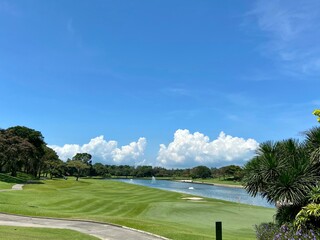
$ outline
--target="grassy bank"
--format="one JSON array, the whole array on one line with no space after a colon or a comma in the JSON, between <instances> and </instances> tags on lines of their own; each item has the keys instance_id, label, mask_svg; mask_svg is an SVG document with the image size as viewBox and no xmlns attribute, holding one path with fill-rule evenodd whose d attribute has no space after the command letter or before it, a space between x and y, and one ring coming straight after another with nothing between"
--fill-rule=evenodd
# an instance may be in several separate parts
<instances>
[{"instance_id":1,"label":"grassy bank","mask_svg":"<svg viewBox=\"0 0 320 240\"><path fill-rule=\"evenodd\" d=\"M69 239L76 240L98 240L98 238L77 232L77 231L61 229L41 228L20 227L6 226L0 226L1 239L4 240L44 240L42 239L49 240L71 240Z\"/></svg>"},{"instance_id":2,"label":"grassy bank","mask_svg":"<svg viewBox=\"0 0 320 240\"><path fill-rule=\"evenodd\" d=\"M11 189L14 184L13 183L1 182L0 183L0 190L7 189Z\"/></svg>"},{"instance_id":3,"label":"grassy bank","mask_svg":"<svg viewBox=\"0 0 320 240\"><path fill-rule=\"evenodd\" d=\"M5 192L0 193L0 211L4 212L36 216L43 216L94 220L124 225L162 235L175 240L214 239L214 222L220 219L223 223L223 231L224 239L254 239L253 225L262 222L271 221L274 213L273 209L251 206L211 199L206 199L202 202L197 202L181 199L189 195L179 193L169 192L126 183L107 180L83 179L78 182L70 178L66 180L45 180L44 184L26 185L23 191Z\"/></svg>"},{"instance_id":4,"label":"grassy bank","mask_svg":"<svg viewBox=\"0 0 320 240\"><path fill-rule=\"evenodd\" d=\"M214 178L210 178L208 179L193 179L193 181L208 183L217 184L225 185L236 186L242 186L242 183L238 181L236 181L225 179Z\"/></svg>"}]
</instances>

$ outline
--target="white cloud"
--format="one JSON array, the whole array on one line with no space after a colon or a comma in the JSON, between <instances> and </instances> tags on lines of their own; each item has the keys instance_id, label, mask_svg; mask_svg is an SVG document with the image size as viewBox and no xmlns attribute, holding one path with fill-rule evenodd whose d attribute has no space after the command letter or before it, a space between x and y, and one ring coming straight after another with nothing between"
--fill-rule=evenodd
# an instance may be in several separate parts
<instances>
[{"instance_id":1,"label":"white cloud","mask_svg":"<svg viewBox=\"0 0 320 240\"><path fill-rule=\"evenodd\" d=\"M320 28L320 1L316 0L311 0L298 2L289 0L271 0L269 1L259 0L249 15L255 17L259 29L264 33L268 40L265 43L263 49L263 53L275 59L284 73L292 75L300 76L301 74L316 75L320 74L320 48L318 42L320 35L319 26Z\"/></svg>"},{"instance_id":2,"label":"white cloud","mask_svg":"<svg viewBox=\"0 0 320 240\"><path fill-rule=\"evenodd\" d=\"M57 152L57 153L62 160L66 160L73 157L76 153L80 153L85 152L89 153L93 156L93 160L96 161L111 164L128 164L132 165L137 164L144 161L144 153L147 143L145 138L139 138L137 142L132 142L128 145L123 146L119 147L117 141L105 141L104 136L100 136L90 140L90 142L81 146L76 144L65 144L63 147L54 145L48 146L50 147Z\"/></svg>"},{"instance_id":3,"label":"white cloud","mask_svg":"<svg viewBox=\"0 0 320 240\"><path fill-rule=\"evenodd\" d=\"M228 135L223 132L221 132L217 139L210 141L209 137L199 132L191 133L187 130L182 130L180 129L175 132L173 142L169 143L168 146L161 144L157 159L159 164L166 167L190 167L199 165L216 166L220 166L233 163L242 164L247 160L254 156L255 151L259 144L253 139L245 139Z\"/></svg>"}]
</instances>

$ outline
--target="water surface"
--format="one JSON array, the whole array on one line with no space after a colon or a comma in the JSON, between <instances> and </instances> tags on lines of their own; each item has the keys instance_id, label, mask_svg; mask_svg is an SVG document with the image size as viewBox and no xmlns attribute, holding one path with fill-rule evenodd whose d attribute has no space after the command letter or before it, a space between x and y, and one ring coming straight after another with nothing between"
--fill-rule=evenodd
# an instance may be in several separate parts
<instances>
[{"instance_id":1,"label":"water surface","mask_svg":"<svg viewBox=\"0 0 320 240\"><path fill-rule=\"evenodd\" d=\"M240 188L225 187L221 186L216 186L204 184L200 184L179 182L164 180L155 180L127 179L118 179L117 181L140 185L171 191L190 194L205 197L218 199L240 203L266 207L273 208L274 206L270 204L264 199L259 196L255 197L250 197L244 189Z\"/></svg>"}]
</instances>

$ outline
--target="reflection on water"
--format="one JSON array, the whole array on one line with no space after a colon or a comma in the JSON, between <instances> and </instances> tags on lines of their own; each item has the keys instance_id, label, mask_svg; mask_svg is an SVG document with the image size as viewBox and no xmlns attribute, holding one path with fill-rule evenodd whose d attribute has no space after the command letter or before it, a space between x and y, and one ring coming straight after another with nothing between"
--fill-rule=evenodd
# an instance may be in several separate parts
<instances>
[{"instance_id":1,"label":"reflection on water","mask_svg":"<svg viewBox=\"0 0 320 240\"><path fill-rule=\"evenodd\" d=\"M254 197L249 196L245 190L240 188L236 188L217 186L202 184L179 182L164 180L159 180L153 181L147 180L133 179L118 179L117 181L127 182L128 183L135 184L172 191L190 194L205 197L218 199L235 202L253 205L273 208L274 206L270 204L264 199L263 200L260 196Z\"/></svg>"}]
</instances>

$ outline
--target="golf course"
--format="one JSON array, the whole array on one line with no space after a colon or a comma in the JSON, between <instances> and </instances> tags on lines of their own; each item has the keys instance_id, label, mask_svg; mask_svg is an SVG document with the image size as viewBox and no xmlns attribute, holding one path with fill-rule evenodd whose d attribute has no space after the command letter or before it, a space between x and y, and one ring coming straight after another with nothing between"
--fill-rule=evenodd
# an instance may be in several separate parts
<instances>
[{"instance_id":1,"label":"golf course","mask_svg":"<svg viewBox=\"0 0 320 240\"><path fill-rule=\"evenodd\" d=\"M98 238L77 232L77 231L68 230L64 229L60 229L38 228L23 227L9 226L0 226L1 238L2 239L9 240L25 240L38 239L55 240L59 239L60 240L68 240L72 239L75 240L75 239L80 240L98 240Z\"/></svg>"},{"instance_id":2,"label":"golf course","mask_svg":"<svg viewBox=\"0 0 320 240\"><path fill-rule=\"evenodd\" d=\"M45 180L38 184L28 184L24 186L23 191L3 191L0 195L0 212L30 216L55 217L60 218L90 220L121 225L145 231L176 240L210 239L214 239L214 221L223 221L223 239L255 239L255 234L253 228L255 224L272 221L275 210L273 209L253 206L213 199L205 198L200 201L196 201L185 199L192 196L186 194L171 192L130 184L115 181L96 179L81 179L77 182L73 177L66 180L61 179ZM30 228L31 234L57 234L65 237L70 231L53 230L45 231ZM16 233L21 228L1 227L6 230L7 236ZM71 239L94 239L89 236L83 237L77 237ZM20 239L12 237L7 239Z\"/></svg>"}]
</instances>

